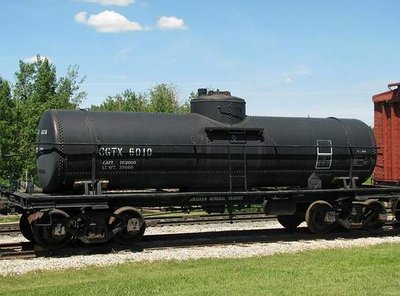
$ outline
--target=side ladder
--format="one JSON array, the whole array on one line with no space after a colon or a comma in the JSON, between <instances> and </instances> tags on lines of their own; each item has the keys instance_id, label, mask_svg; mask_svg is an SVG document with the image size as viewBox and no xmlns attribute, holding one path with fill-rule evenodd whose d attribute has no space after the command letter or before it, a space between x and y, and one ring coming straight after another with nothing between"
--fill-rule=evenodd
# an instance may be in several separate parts
<instances>
[{"instance_id":1,"label":"side ladder","mask_svg":"<svg viewBox=\"0 0 400 296\"><path fill-rule=\"evenodd\" d=\"M229 191L239 190L248 191L247 166L247 153L245 145L235 145L233 146L228 146L229 173Z\"/></svg>"}]
</instances>

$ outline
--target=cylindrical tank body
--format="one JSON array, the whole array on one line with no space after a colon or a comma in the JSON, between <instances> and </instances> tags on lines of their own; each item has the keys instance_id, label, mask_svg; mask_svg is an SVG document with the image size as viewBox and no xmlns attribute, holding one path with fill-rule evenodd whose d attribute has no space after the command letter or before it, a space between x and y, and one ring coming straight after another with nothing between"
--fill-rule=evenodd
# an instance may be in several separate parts
<instances>
[{"instance_id":1,"label":"cylindrical tank body","mask_svg":"<svg viewBox=\"0 0 400 296\"><path fill-rule=\"evenodd\" d=\"M324 187L334 186L335 178L357 176L360 183L369 177L375 165L376 153L375 141L369 127L359 120L329 118L325 119L311 118L256 117L243 115L243 119L233 124L217 121L199 112L186 114L128 113L50 110L43 114L38 129L37 163L39 178L45 192L62 192L72 189L75 181L94 180L108 180L108 189L177 188L184 190L243 190L244 183L247 188L275 186L290 186L307 187L310 176L317 176ZM236 104L241 102L235 99Z\"/></svg>"}]
</instances>

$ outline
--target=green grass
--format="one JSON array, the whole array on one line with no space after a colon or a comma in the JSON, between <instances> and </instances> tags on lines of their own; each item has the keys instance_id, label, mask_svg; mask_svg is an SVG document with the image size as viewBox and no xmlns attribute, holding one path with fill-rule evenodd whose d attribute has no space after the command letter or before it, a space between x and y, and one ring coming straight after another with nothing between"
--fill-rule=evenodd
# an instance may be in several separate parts
<instances>
[{"instance_id":1,"label":"green grass","mask_svg":"<svg viewBox=\"0 0 400 296\"><path fill-rule=\"evenodd\" d=\"M373 176L372 174L363 184L364 185L374 185Z\"/></svg>"},{"instance_id":2,"label":"green grass","mask_svg":"<svg viewBox=\"0 0 400 296\"><path fill-rule=\"evenodd\" d=\"M19 215L0 215L0 223L4 223L17 222L19 221L20 217Z\"/></svg>"},{"instance_id":3,"label":"green grass","mask_svg":"<svg viewBox=\"0 0 400 296\"><path fill-rule=\"evenodd\" d=\"M400 295L400 244L387 245L363 248L310 251L294 254L284 254L246 259L205 259L180 262L174 261L165 261L153 263L132 263L109 267L93 267L76 270L37 273L20 276L11 276L0 278L0 295L157 295L324 295Z\"/></svg>"}]
</instances>

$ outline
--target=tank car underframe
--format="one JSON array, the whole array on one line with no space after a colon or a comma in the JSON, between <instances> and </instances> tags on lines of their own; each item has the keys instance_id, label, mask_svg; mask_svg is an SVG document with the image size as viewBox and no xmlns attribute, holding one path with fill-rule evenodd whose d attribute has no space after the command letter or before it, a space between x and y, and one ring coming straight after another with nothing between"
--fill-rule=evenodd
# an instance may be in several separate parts
<instances>
[{"instance_id":1,"label":"tank car underframe","mask_svg":"<svg viewBox=\"0 0 400 296\"><path fill-rule=\"evenodd\" d=\"M300 223L306 220L308 227L312 232L326 232L338 225L350 229L357 228L376 229L382 226L387 217L382 202L389 202L399 209L400 187L385 187L365 186L357 188L325 189L306 189L262 190L242 192L154 192L106 193L99 195L50 195L44 194L8 192L3 193L27 221L20 221L24 228L22 232L37 243L49 249L64 247L73 236L85 243L107 242L113 238L120 243L131 243L141 238L145 228L145 221L138 208L145 207L163 208L170 207L180 207L184 208L197 207L222 207L252 205L263 205L266 214L277 215L280 223L289 230L296 228ZM395 213L396 219L400 215Z\"/></svg>"}]
</instances>

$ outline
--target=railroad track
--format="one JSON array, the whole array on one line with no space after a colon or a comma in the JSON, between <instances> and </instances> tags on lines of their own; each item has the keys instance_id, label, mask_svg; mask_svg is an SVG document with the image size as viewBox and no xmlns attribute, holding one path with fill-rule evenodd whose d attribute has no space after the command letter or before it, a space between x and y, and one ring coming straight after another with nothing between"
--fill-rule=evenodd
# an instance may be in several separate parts
<instances>
[{"instance_id":1,"label":"railroad track","mask_svg":"<svg viewBox=\"0 0 400 296\"><path fill-rule=\"evenodd\" d=\"M289 233L283 229L247 230L225 232L223 231L192 234L183 233L179 234L157 235L144 235L142 241L127 249L134 250L141 250L159 248L183 247L235 243L266 242L273 241L274 236L284 239L296 240L297 239L310 239L324 237L335 237L336 234L317 235L309 233L306 229L300 228L293 233ZM145 216L148 227L154 227L207 224L241 222L249 222L270 221L277 218L274 216L267 216L262 213L238 213L232 216L224 214L174 216L168 216L170 217L150 215ZM7 243L5 244L0 244L0 259L29 259L38 256L44 256L48 255L52 256L56 254L61 255L60 251L53 252L41 251L35 253L33 243ZM76 248L73 245L71 250L81 249L83 253L106 253L112 251L126 249L126 246L119 246L114 244L95 246L83 246L78 243ZM12 234L19 233L19 222L0 224L0 234ZM340 234L348 237L354 234L365 236L371 235L371 232L362 232L353 231L348 233L346 232ZM395 223L388 221L387 226L399 227L399 222Z\"/></svg>"},{"instance_id":2,"label":"railroad track","mask_svg":"<svg viewBox=\"0 0 400 296\"><path fill-rule=\"evenodd\" d=\"M131 250L140 250L164 248L177 247L200 246L207 246L223 244L254 243L263 243L283 241L311 240L316 239L336 239L340 238L347 239L352 239L372 237L397 236L400 235L400 223L396 221L388 221L382 229L374 231L360 230L342 230L338 229L332 232L321 234L311 233L307 227L300 227L291 232L283 228L271 228L247 230L209 231L211 232L189 233L163 234L149 235L143 236L142 240L135 245Z\"/></svg>"},{"instance_id":3,"label":"railroad track","mask_svg":"<svg viewBox=\"0 0 400 296\"><path fill-rule=\"evenodd\" d=\"M20 231L19 227L19 223L17 222L12 222L10 223L4 223L0 224L0 235L5 234L12 234L19 233Z\"/></svg>"},{"instance_id":4,"label":"railroad track","mask_svg":"<svg viewBox=\"0 0 400 296\"><path fill-rule=\"evenodd\" d=\"M152 235L145 235L140 242L138 242L131 246L124 246L113 243L93 245L84 245L78 241L71 244L68 248L64 249L51 251L41 250L35 250L33 244L28 242L8 243L4 243L0 244L0 259L29 259L37 257L60 257L81 255L102 254L107 254L112 252L125 251L140 252L148 250L175 248L200 247L209 246L235 244L266 243L283 242L291 242L299 240L309 240L326 239L330 240L342 238L343 239L352 239L372 237L398 236L400 233L399 223L388 223L382 230L372 231L359 230L345 231L337 231L325 234L316 234L310 233L306 227L301 227L292 232L289 232L283 228L275 229L240 230L216 231L193 233L162 234Z\"/></svg>"},{"instance_id":5,"label":"railroad track","mask_svg":"<svg viewBox=\"0 0 400 296\"><path fill-rule=\"evenodd\" d=\"M59 250L53 251L51 256L69 256L82 255L105 254L121 251L141 252L146 251L163 249L197 247L239 244L263 243L290 242L304 240L314 240L323 239L327 240L342 239L352 239L374 237L398 236L400 233L400 227L385 226L382 230L376 231L355 230L349 231L339 231L323 234L316 234L310 233L306 227L301 227L292 232L289 232L283 228L275 229L240 230L216 231L193 233L164 234L150 235L144 235L141 241L131 246L125 246L112 243L103 245L83 246L79 243L71 245L71 247L65 250Z\"/></svg>"},{"instance_id":6,"label":"railroad track","mask_svg":"<svg viewBox=\"0 0 400 296\"><path fill-rule=\"evenodd\" d=\"M264 214L241 214L241 213L229 218L229 215L219 214L210 215L192 216L151 217L146 217L146 222L149 227L175 226L184 225L210 224L213 223L230 223L233 221L245 221L247 222L273 219L272 215L269 217ZM9 259L30 259L39 256L44 256L57 254L61 255L60 251L53 252L49 252L45 250L34 251L34 244L27 242L19 242L17 243L0 243L0 260ZM18 221L17 223L8 223L0 224L0 235L7 235L20 233ZM78 244L78 248L86 251L94 249L100 253L102 249L108 250L107 245L95 246L83 246ZM110 244L115 248L121 248L121 246L117 246L114 244Z\"/></svg>"},{"instance_id":7,"label":"railroad track","mask_svg":"<svg viewBox=\"0 0 400 296\"><path fill-rule=\"evenodd\" d=\"M0 259L4 260L5 259L29 259L34 258L37 256L32 243L28 242L17 242L13 243L0 243Z\"/></svg>"}]
</instances>

